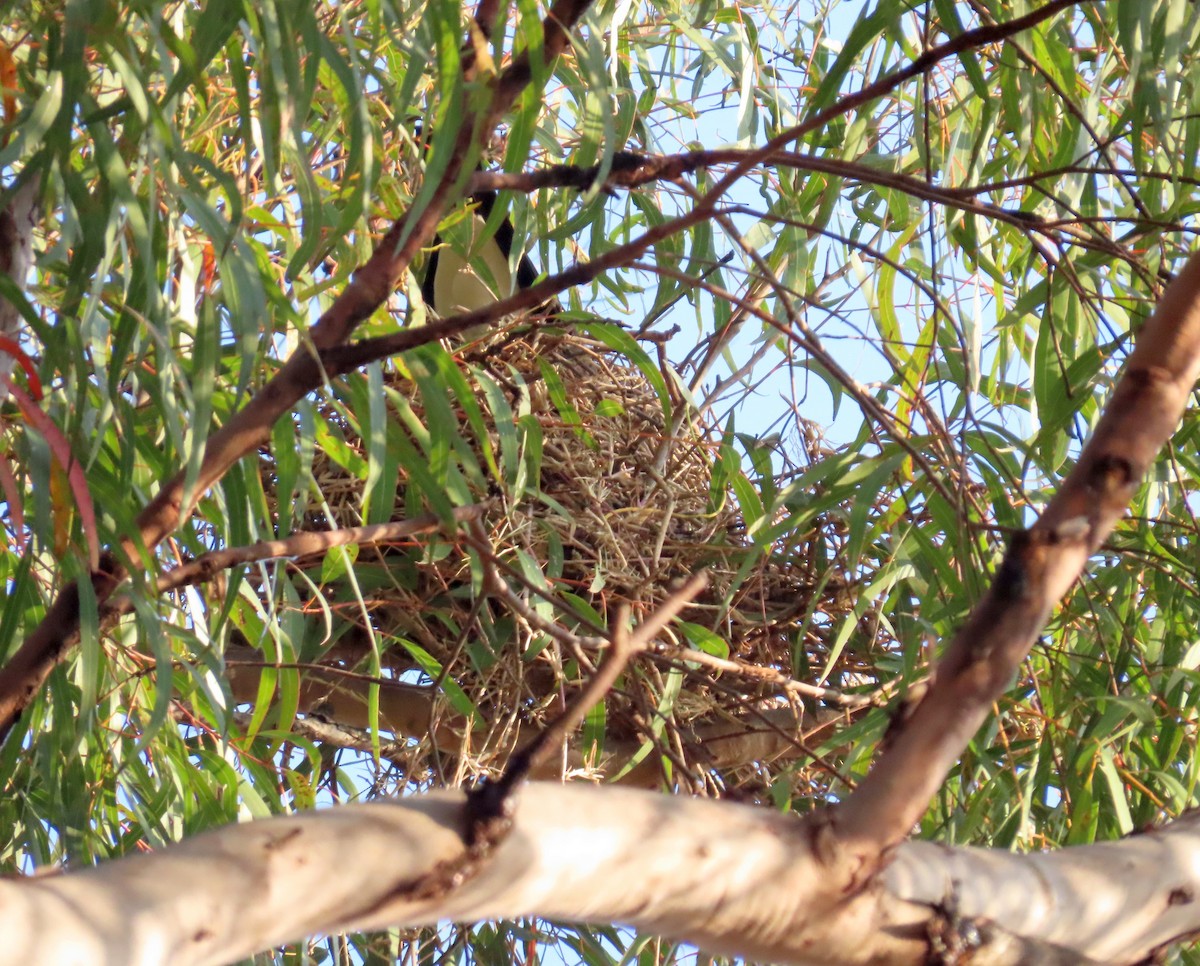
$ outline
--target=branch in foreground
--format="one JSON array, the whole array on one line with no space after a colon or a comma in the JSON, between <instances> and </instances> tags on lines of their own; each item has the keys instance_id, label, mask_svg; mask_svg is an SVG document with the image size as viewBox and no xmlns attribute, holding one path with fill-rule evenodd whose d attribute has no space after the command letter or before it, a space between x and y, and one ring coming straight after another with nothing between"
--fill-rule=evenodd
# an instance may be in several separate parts
<instances>
[{"instance_id":1,"label":"branch in foreground","mask_svg":"<svg viewBox=\"0 0 1200 966\"><path fill-rule=\"evenodd\" d=\"M1200 927L1200 825L1194 817L1121 842L1029 855L911 843L898 847L895 862L873 887L847 897L832 891L824 873L816 824L758 808L612 788L597 789L535 783L522 790L511 833L464 882L437 895L421 894L420 885L463 851L463 794L447 792L226 827L149 855L140 855L71 874L0 882L0 927L13 962L226 963L305 935L538 915L560 921L613 922L692 941L709 950L789 963L925 963L937 943L958 937L987 962L1134 961Z\"/></svg>"}]
</instances>

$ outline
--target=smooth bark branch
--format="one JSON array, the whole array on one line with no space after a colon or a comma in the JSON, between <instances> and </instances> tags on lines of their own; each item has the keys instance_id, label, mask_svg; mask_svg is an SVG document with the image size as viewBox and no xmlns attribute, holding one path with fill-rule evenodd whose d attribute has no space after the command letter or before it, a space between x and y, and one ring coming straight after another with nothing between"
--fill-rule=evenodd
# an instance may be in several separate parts
<instances>
[{"instance_id":1,"label":"smooth bark branch","mask_svg":"<svg viewBox=\"0 0 1200 966\"><path fill-rule=\"evenodd\" d=\"M831 887L815 825L765 809L619 789L533 784L522 789L511 833L465 881L432 895L424 887L463 852L463 794L446 792L230 826L164 849L64 875L0 881L0 926L7 956L16 963L100 962L186 966L229 962L307 935L537 915L560 921L619 923L696 943L707 950L787 963L929 963L934 937L967 941L975 962L1133 962L1200 927L1200 831L1194 818L1119 842L1027 856L909 842L897 848L894 862L871 887L848 896Z\"/></svg>"},{"instance_id":2,"label":"smooth bark branch","mask_svg":"<svg viewBox=\"0 0 1200 966\"><path fill-rule=\"evenodd\" d=\"M945 909L985 929L994 924L1033 948L1052 948L1074 954L1063 962L1125 963L1157 961L1150 953L1195 933L1200 912L1196 886L1200 871L1200 813L1190 812L1163 828L1112 842L1021 855L1002 849L954 848L927 842L908 842L897 850L895 861L882 876L888 888L908 900ZM1026 955L1015 963L1050 963L1049 957Z\"/></svg>"},{"instance_id":3,"label":"smooth bark branch","mask_svg":"<svg viewBox=\"0 0 1200 966\"><path fill-rule=\"evenodd\" d=\"M309 330L308 339L249 403L208 439L188 507L183 504L187 476L182 470L168 482L137 517L137 533L122 541L119 552L109 556L90 577L95 598L103 604L124 578L126 562L142 559L150 566L149 551L174 530L201 497L242 457L268 442L272 425L306 394L318 388L325 377L315 354L340 344L385 301L417 252L433 238L437 225L460 180L461 166L477 130L490 132L534 76L528 52L518 55L496 80L488 106L481 112L466 110L457 148L428 205L422 211L410 211L396 221L338 299ZM43 619L0 672L0 742L4 739L72 642L79 627L80 593L74 582L63 588ZM544 39L538 54L544 65L552 63L570 43L570 31L588 6L588 0L557 0L544 20ZM433 326L426 328L428 338L438 338Z\"/></svg>"},{"instance_id":4,"label":"smooth bark branch","mask_svg":"<svg viewBox=\"0 0 1200 966\"><path fill-rule=\"evenodd\" d=\"M1004 692L1057 604L1124 513L1135 490L1178 425L1200 371L1200 255L1193 255L1164 293L1158 305L1137 336L1135 348L1089 443L1036 524L1015 538L989 590L948 648L927 693L865 779L839 810L839 833L862 846L865 857L907 837L955 762L989 714L993 702Z\"/></svg>"}]
</instances>

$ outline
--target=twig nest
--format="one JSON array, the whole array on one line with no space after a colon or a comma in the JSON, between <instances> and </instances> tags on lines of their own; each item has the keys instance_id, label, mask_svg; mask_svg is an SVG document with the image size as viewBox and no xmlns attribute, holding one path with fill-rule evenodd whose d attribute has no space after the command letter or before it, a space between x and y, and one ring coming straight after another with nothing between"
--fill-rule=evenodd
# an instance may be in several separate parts
<instances>
[{"instance_id":1,"label":"twig nest","mask_svg":"<svg viewBox=\"0 0 1200 966\"><path fill-rule=\"evenodd\" d=\"M390 436L399 450L394 519L432 508L426 491L436 479L456 503L483 502L484 558L511 590L508 601L485 593L479 555L470 554L463 540L435 539L423 546L363 550L354 569L361 602L343 581L324 590L335 609L360 625L342 641L342 657L366 650L367 628L385 648L384 662L398 672L417 668L454 686L447 692L457 713L478 712L477 722L514 737L517 726L558 710L563 693L586 673L587 652L575 653L545 628L550 621L595 641L623 603L636 619L659 603L678 579L704 568L712 579L707 595L689 609L678 645L791 673L795 662L795 627L810 607L820 568L809 537L766 554L754 546L714 454L721 439L673 394L671 372L639 351L631 361L631 339L542 330L451 354L442 346L408 355L384 377ZM332 427L343 433L352 455L317 451L312 470L316 488L305 513L314 526L355 526L362 520L368 446L362 440L366 379L354 375L325 411ZM643 655L639 674L608 700L604 732L609 739L638 740L657 717L693 723L737 704L712 670L684 665L691 679L674 699L664 695L663 663ZM758 686L734 680L742 695ZM824 607L850 607L830 597ZM539 590L570 607L554 606ZM488 746L504 749L504 734Z\"/></svg>"}]
</instances>

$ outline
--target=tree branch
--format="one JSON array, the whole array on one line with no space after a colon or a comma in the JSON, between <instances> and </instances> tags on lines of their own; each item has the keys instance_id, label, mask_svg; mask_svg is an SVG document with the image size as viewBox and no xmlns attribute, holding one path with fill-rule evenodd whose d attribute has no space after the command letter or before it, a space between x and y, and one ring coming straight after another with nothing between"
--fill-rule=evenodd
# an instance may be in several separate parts
<instances>
[{"instance_id":1,"label":"tree branch","mask_svg":"<svg viewBox=\"0 0 1200 966\"><path fill-rule=\"evenodd\" d=\"M952 766L989 713L993 702L1003 693L1060 599L1064 596L1122 515L1158 452L1176 429L1200 371L1200 256L1194 254L1167 290L1137 337L1134 350L1090 441L1040 518L1030 529L1017 534L987 593L948 648L923 699L903 725L897 727L885 751L861 785L840 808L837 820L840 834L870 855L908 836Z\"/></svg>"},{"instance_id":2,"label":"tree branch","mask_svg":"<svg viewBox=\"0 0 1200 966\"><path fill-rule=\"evenodd\" d=\"M344 343L356 326L382 305L417 252L430 241L459 181L463 160L477 131L491 131L533 77L529 52L521 52L496 81L489 104L475 113L465 106L456 148L428 204L419 211L411 209L395 222L344 291L308 332L308 338L271 379L230 421L207 439L204 455L191 486L191 504L183 505L188 476L181 469L137 516L137 532L123 540L117 553L104 557L101 566L90 574L93 594L103 604L125 576L125 568L138 560L151 565L150 550L175 529L200 498L240 459L268 441L272 425L307 393L319 387L326 377L317 360L317 352ZM71 644L80 624L80 592L74 581L64 587L42 621L0 671L0 741L4 740L55 664ZM570 43L570 31L586 9L590 0L557 0L544 20L543 43L537 54L546 66L553 62Z\"/></svg>"},{"instance_id":3,"label":"tree branch","mask_svg":"<svg viewBox=\"0 0 1200 966\"><path fill-rule=\"evenodd\" d=\"M0 928L15 962L170 962L179 966L230 962L306 935L538 915L561 921L614 922L696 943L706 950L784 963L927 964L940 943L957 934L978 962L1131 962L1200 927L1200 827L1195 816L1120 842L1018 856L1006 852L906 843L873 889L831 895L818 824L760 808L626 790L533 783L525 788L514 812L512 832L465 878L432 895L420 888L463 852L463 794L445 792L228 826L149 855L139 855L64 875L0 881Z\"/></svg>"},{"instance_id":4,"label":"tree branch","mask_svg":"<svg viewBox=\"0 0 1200 966\"><path fill-rule=\"evenodd\" d=\"M164 594L182 587L206 582L220 572L241 565L274 559L305 557L326 554L329 550L352 545L369 546L393 543L424 533L437 531L444 526L444 521L431 513L409 519L323 531L300 531L278 540L261 541L253 544L210 552L185 562L161 575L154 581L154 592ZM113 598L101 611L102 617L132 613L134 604L128 596ZM485 508L480 503L454 508L452 517L456 524L480 519Z\"/></svg>"}]
</instances>

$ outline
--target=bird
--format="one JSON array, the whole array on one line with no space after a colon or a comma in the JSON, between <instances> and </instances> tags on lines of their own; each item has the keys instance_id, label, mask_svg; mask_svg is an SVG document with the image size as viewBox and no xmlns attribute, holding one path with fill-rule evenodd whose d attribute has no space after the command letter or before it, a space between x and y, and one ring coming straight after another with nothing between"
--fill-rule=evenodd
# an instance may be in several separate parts
<instances>
[{"instance_id":1,"label":"bird","mask_svg":"<svg viewBox=\"0 0 1200 966\"><path fill-rule=\"evenodd\" d=\"M473 209L465 218L465 230L452 244L439 235L434 240L422 286L422 295L426 304L442 317L480 310L520 289L529 288L537 279L539 273L527 254L522 252L516 263L515 278L511 266L516 233L507 214L492 234L486 234L487 224L497 200L496 192L478 192L470 197Z\"/></svg>"}]
</instances>

